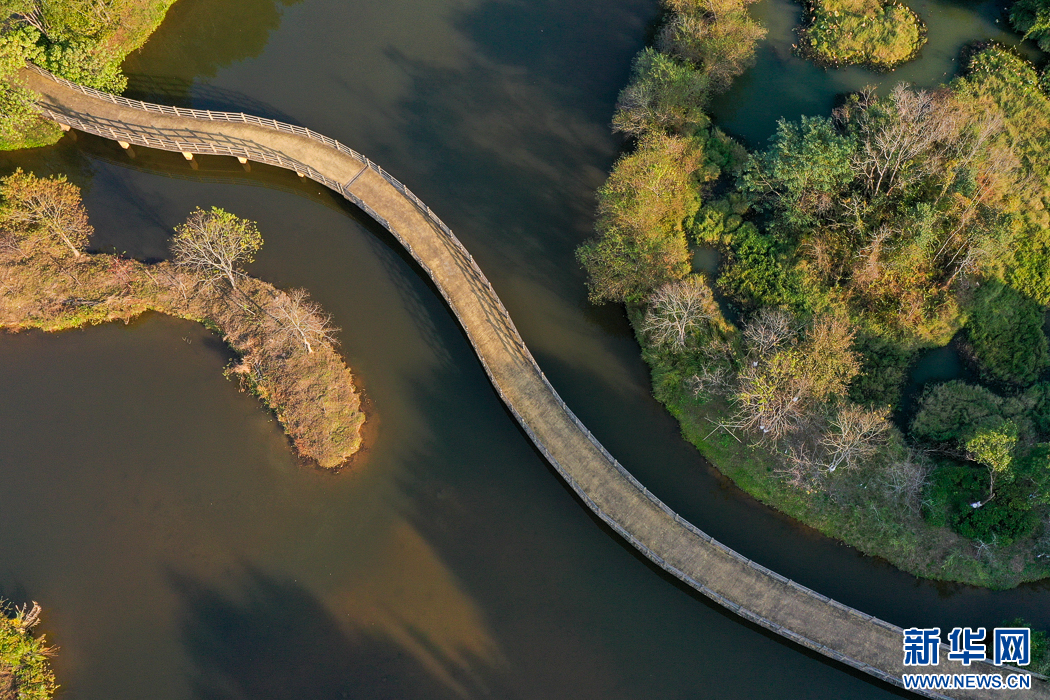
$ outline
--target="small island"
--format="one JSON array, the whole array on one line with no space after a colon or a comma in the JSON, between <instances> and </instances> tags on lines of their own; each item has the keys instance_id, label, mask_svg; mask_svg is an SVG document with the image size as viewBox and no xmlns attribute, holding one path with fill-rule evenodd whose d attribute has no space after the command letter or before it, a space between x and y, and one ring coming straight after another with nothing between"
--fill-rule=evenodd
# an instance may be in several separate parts
<instances>
[{"instance_id":1,"label":"small island","mask_svg":"<svg viewBox=\"0 0 1050 700\"><path fill-rule=\"evenodd\" d=\"M880 96L872 89L849 96L831 115L781 122L766 148L751 152L712 125L703 110L711 93L727 86L710 78L719 58L682 52L663 41L639 55L631 83L622 92L612 126L633 136L633 148L619 160L598 195L597 235L578 249L594 301L624 303L652 375L654 394L680 422L685 436L745 491L799 520L919 576L1003 588L1050 575L1045 553L1050 537L1050 355L1044 324L1050 304L1050 118L1050 79L1009 49L991 44L970 47L961 76L935 91L900 85ZM705 2L672 1L662 37L696 27L696 43L718 34L682 17L699 12L735 39L733 76L746 66L760 32L744 32L734 13L704 12ZM969 366L968 378L909 389L911 370L924 353L952 342ZM1042 0L1021 0L1014 9L1018 28L1039 39ZM716 275L693 267L694 254L704 247L721 255ZM831 44L857 38L845 23L827 24ZM877 49L878 40L859 38L867 51Z\"/></svg>"},{"instance_id":2,"label":"small island","mask_svg":"<svg viewBox=\"0 0 1050 700\"><path fill-rule=\"evenodd\" d=\"M263 243L255 224L217 208L194 211L176 230L172 243L173 261L148 264L115 255L85 252L92 230L77 187L62 177L42 178L19 171L0 181L0 327L15 331L32 328L55 331L117 320L128 321L149 310L196 321L217 332L240 359L227 371L273 410L300 455L327 469L341 466L360 449L364 416L351 374L335 348L331 321L303 290L282 291L241 271Z\"/></svg>"},{"instance_id":3,"label":"small island","mask_svg":"<svg viewBox=\"0 0 1050 700\"><path fill-rule=\"evenodd\" d=\"M884 2L880 0L812 0L806 4L808 24L799 30L803 53L825 66L862 65L878 71L891 70L913 59L926 42L926 28L919 16L907 6L899 2Z\"/></svg>"}]
</instances>

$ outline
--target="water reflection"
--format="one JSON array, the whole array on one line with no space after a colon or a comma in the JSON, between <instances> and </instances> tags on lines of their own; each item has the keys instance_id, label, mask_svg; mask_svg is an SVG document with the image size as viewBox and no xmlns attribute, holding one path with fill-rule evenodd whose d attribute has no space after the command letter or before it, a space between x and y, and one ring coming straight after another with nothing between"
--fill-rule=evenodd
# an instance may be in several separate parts
<instances>
[{"instance_id":1,"label":"water reflection","mask_svg":"<svg viewBox=\"0 0 1050 700\"><path fill-rule=\"evenodd\" d=\"M362 562L364 580L345 592L323 600L298 581L248 565L215 585L178 571L168 574L176 596L182 638L193 666L195 696L212 700L298 700L305 697L327 698L490 697L499 656L478 612L424 542L404 526L389 533L393 539L383 543L398 561Z\"/></svg>"},{"instance_id":2,"label":"water reflection","mask_svg":"<svg viewBox=\"0 0 1050 700\"><path fill-rule=\"evenodd\" d=\"M170 87L180 83L187 85L197 79L213 76L222 67L259 56L270 41L271 34L280 26L284 10L303 0L224 0L220 3L203 0L181 0L172 6L158 30L151 36L145 48L135 52L126 59L123 68L127 74L142 76L162 76Z\"/></svg>"}]
</instances>

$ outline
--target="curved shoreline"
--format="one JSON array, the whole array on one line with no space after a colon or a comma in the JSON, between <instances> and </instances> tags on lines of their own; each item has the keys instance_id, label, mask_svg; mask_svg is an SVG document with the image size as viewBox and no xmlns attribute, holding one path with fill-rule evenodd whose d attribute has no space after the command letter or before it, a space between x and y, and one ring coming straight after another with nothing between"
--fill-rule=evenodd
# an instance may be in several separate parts
<instances>
[{"instance_id":1,"label":"curved shoreline","mask_svg":"<svg viewBox=\"0 0 1050 700\"><path fill-rule=\"evenodd\" d=\"M226 155L285 167L335 190L373 217L401 243L433 281L462 326L498 394L538 448L590 509L647 557L695 589L738 614L797 643L895 685L902 686L902 629L832 600L767 569L711 538L669 509L626 471L598 442L559 397L530 354L494 290L462 244L423 202L376 164L344 145L304 128L241 114L181 109L139 102L86 89L36 69L24 73L28 85L42 96L38 105L45 115L60 124L122 142L181 153ZM982 662L965 669L941 655L941 665L911 671L950 673L1014 673ZM1050 688L1037 680L1031 691L1011 694L1023 698L1050 697ZM948 698L994 698L1001 693L976 691L949 691ZM929 691L928 697L946 697Z\"/></svg>"}]
</instances>

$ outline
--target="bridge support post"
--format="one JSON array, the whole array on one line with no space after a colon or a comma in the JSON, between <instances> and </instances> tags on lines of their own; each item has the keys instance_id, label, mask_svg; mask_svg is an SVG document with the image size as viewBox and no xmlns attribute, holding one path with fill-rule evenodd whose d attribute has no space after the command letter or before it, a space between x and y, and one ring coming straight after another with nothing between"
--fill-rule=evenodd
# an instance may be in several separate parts
<instances>
[{"instance_id":1,"label":"bridge support post","mask_svg":"<svg viewBox=\"0 0 1050 700\"><path fill-rule=\"evenodd\" d=\"M193 154L189 152L180 152L187 161L193 161Z\"/></svg>"},{"instance_id":2,"label":"bridge support post","mask_svg":"<svg viewBox=\"0 0 1050 700\"><path fill-rule=\"evenodd\" d=\"M130 144L128 142L122 141L118 141L118 145L119 144L121 148L126 150L130 148Z\"/></svg>"},{"instance_id":3,"label":"bridge support post","mask_svg":"<svg viewBox=\"0 0 1050 700\"><path fill-rule=\"evenodd\" d=\"M248 163L248 159L245 157L238 156L237 159L240 164L244 165Z\"/></svg>"},{"instance_id":4,"label":"bridge support post","mask_svg":"<svg viewBox=\"0 0 1050 700\"><path fill-rule=\"evenodd\" d=\"M60 128L63 132L69 132L71 128L69 125L65 124L59 124Z\"/></svg>"}]
</instances>

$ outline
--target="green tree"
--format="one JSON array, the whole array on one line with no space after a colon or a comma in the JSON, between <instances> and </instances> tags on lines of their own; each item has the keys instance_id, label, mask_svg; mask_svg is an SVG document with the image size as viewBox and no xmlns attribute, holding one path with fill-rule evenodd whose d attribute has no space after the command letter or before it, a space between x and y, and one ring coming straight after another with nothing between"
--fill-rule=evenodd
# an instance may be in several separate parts
<instances>
[{"instance_id":1,"label":"green tree","mask_svg":"<svg viewBox=\"0 0 1050 700\"><path fill-rule=\"evenodd\" d=\"M989 493L986 499L973 507L980 507L995 497L996 483L1013 481L1011 469L1013 455L1018 439L1017 426L1011 421L999 421L978 428L973 436L965 444L965 449L972 459L988 469L990 477Z\"/></svg>"},{"instance_id":2,"label":"green tree","mask_svg":"<svg viewBox=\"0 0 1050 700\"><path fill-rule=\"evenodd\" d=\"M208 211L195 209L184 223L175 228L176 234L172 242L172 250L175 263L190 268L207 277L224 277L230 284L231 288L236 289L238 276L242 274L241 266L253 262L255 253L262 247L263 240L255 223L238 217L217 207L213 207Z\"/></svg>"},{"instance_id":3,"label":"green tree","mask_svg":"<svg viewBox=\"0 0 1050 700\"><path fill-rule=\"evenodd\" d=\"M742 179L743 188L759 197L763 205L775 214L775 221L780 221L792 228L811 226L818 215L828 212L853 179L854 173L851 162L856 145L852 138L840 134L829 119L817 117L803 117L799 123L780 120L769 149L756 155Z\"/></svg>"},{"instance_id":4,"label":"green tree","mask_svg":"<svg viewBox=\"0 0 1050 700\"><path fill-rule=\"evenodd\" d=\"M576 254L589 275L590 298L594 301L641 302L649 291L669 281L683 277L689 270L689 256L683 221L694 214L699 206L699 186L695 174L703 161L701 142L689 138L651 132L642 136L635 151L619 160L608 180L598 192L597 236L580 247Z\"/></svg>"},{"instance_id":5,"label":"green tree","mask_svg":"<svg viewBox=\"0 0 1050 700\"><path fill-rule=\"evenodd\" d=\"M964 443L972 437L975 426L981 425L1002 417L1004 400L986 388L956 380L936 385L926 390L920 400L919 409L911 425L911 434L922 440L937 443Z\"/></svg>"},{"instance_id":6,"label":"green tree","mask_svg":"<svg viewBox=\"0 0 1050 700\"><path fill-rule=\"evenodd\" d=\"M664 54L647 47L635 58L631 83L620 93L613 121L614 130L637 135L656 128L675 133L683 133L708 124L709 120L704 112L711 80L703 73Z\"/></svg>"},{"instance_id":7,"label":"green tree","mask_svg":"<svg viewBox=\"0 0 1050 700\"><path fill-rule=\"evenodd\" d=\"M38 57L40 52L30 32L14 30L5 31L0 25L0 149L6 144L49 142L55 140L60 132L58 126L44 119L33 107L37 96L24 85L18 74L27 61Z\"/></svg>"},{"instance_id":8,"label":"green tree","mask_svg":"<svg viewBox=\"0 0 1050 700\"><path fill-rule=\"evenodd\" d=\"M1045 308L996 280L989 280L977 290L972 316L967 326L967 336L984 376L992 380L1024 385L1034 382L1040 371L1050 364L1047 338L1043 331Z\"/></svg>"},{"instance_id":9,"label":"green tree","mask_svg":"<svg viewBox=\"0 0 1050 700\"><path fill-rule=\"evenodd\" d=\"M1024 34L1025 39L1030 38L1037 42L1040 48L1044 51L1050 52L1050 0L1017 0L1010 10L1010 19L1016 29Z\"/></svg>"}]
</instances>

